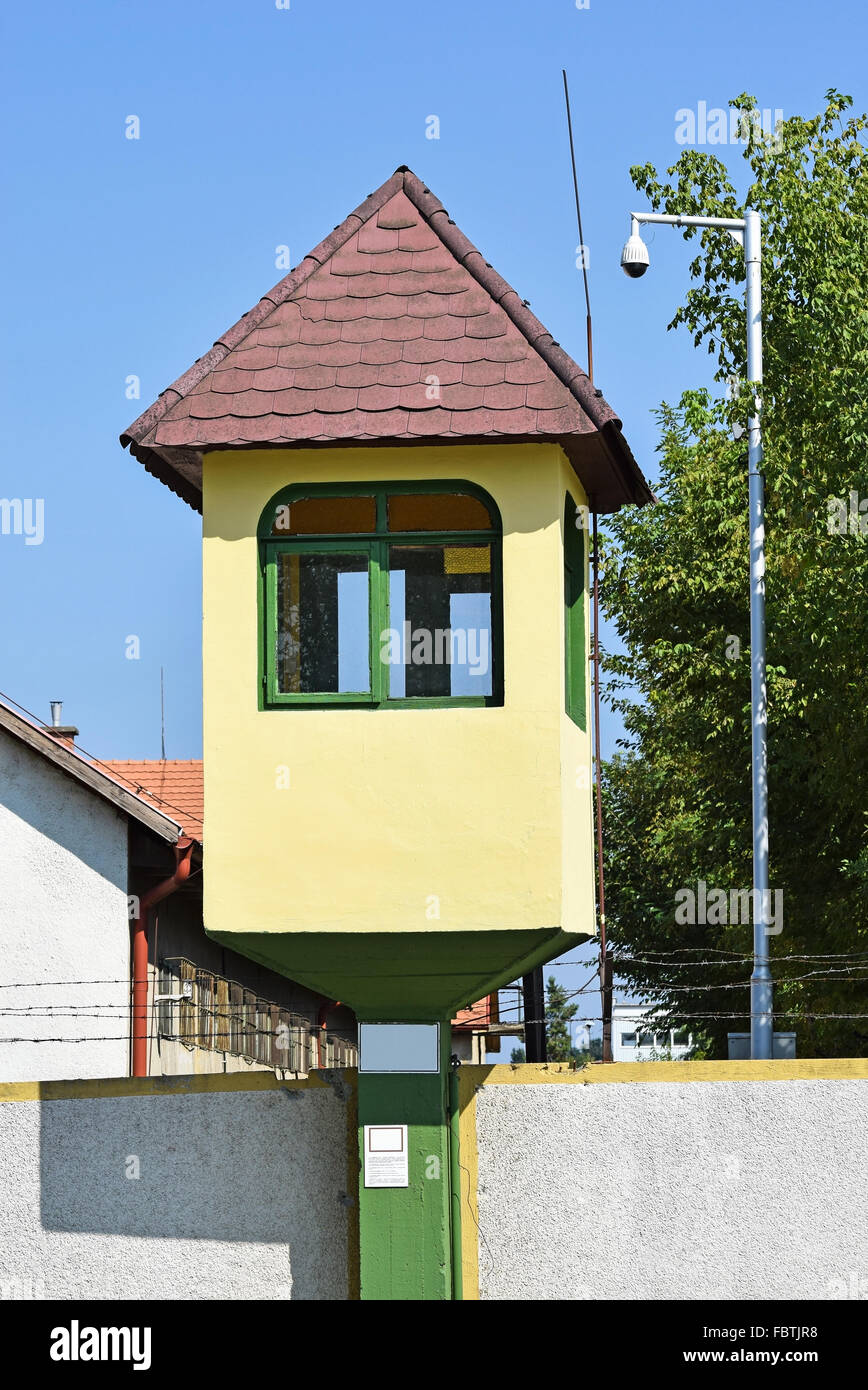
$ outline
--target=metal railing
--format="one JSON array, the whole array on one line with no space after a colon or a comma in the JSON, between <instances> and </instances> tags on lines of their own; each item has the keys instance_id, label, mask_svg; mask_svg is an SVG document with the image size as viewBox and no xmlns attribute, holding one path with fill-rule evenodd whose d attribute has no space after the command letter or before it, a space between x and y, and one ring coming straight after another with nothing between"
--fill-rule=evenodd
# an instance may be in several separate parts
<instances>
[{"instance_id":1,"label":"metal railing","mask_svg":"<svg viewBox=\"0 0 868 1390\"><path fill-rule=\"evenodd\" d=\"M160 1037L186 1045L225 1052L270 1068L305 1074L315 1069L337 1069L357 1066L357 1048L352 1042L321 1029L301 1015L263 998L236 982L200 968L184 957L169 957L159 963L157 994L181 995L186 984L190 997L158 1001L156 1031Z\"/></svg>"}]
</instances>

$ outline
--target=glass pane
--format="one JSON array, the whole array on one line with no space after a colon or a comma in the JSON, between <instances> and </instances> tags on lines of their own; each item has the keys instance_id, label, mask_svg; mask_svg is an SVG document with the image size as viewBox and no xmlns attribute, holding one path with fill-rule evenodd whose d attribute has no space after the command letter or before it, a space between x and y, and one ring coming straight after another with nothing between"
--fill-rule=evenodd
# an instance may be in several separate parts
<instances>
[{"instance_id":1,"label":"glass pane","mask_svg":"<svg viewBox=\"0 0 868 1390\"><path fill-rule=\"evenodd\" d=\"M368 558L366 554L296 554L282 553L277 556L277 688L280 693L367 693L371 692L369 656L369 597Z\"/></svg>"},{"instance_id":2,"label":"glass pane","mask_svg":"<svg viewBox=\"0 0 868 1390\"><path fill-rule=\"evenodd\" d=\"M389 692L390 698L484 696L492 694L491 546L390 546L390 550L389 597L390 627L381 637L381 658L389 667Z\"/></svg>"},{"instance_id":3,"label":"glass pane","mask_svg":"<svg viewBox=\"0 0 868 1390\"><path fill-rule=\"evenodd\" d=\"M271 533L275 536L285 536L311 534L324 534L371 533L376 530L376 501L374 497L348 496L344 497L301 497L275 507L275 512Z\"/></svg>"},{"instance_id":4,"label":"glass pane","mask_svg":"<svg viewBox=\"0 0 868 1390\"><path fill-rule=\"evenodd\" d=\"M393 531L451 531L490 530L493 524L487 508L482 501L470 495L440 493L436 494L396 494L388 497L388 530Z\"/></svg>"},{"instance_id":5,"label":"glass pane","mask_svg":"<svg viewBox=\"0 0 868 1390\"><path fill-rule=\"evenodd\" d=\"M585 632L585 549L583 528L585 514L567 492L564 513L564 592L565 614L565 706L567 714L582 730L586 729L586 688L588 677L588 667Z\"/></svg>"},{"instance_id":6,"label":"glass pane","mask_svg":"<svg viewBox=\"0 0 868 1390\"><path fill-rule=\"evenodd\" d=\"M373 1073L436 1073L440 1070L439 1024L383 1024L361 1023L359 1034L360 1051L358 1071Z\"/></svg>"}]
</instances>

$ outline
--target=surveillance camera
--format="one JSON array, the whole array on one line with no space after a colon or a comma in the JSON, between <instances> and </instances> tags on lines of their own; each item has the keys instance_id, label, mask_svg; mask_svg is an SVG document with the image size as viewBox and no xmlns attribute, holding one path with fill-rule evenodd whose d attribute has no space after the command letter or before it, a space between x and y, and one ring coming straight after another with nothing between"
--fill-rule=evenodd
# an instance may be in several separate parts
<instances>
[{"instance_id":1,"label":"surveillance camera","mask_svg":"<svg viewBox=\"0 0 868 1390\"><path fill-rule=\"evenodd\" d=\"M649 256L647 247L639 235L635 233L629 237L623 248L621 258L621 267L630 278L639 278L645 273L649 265Z\"/></svg>"}]
</instances>

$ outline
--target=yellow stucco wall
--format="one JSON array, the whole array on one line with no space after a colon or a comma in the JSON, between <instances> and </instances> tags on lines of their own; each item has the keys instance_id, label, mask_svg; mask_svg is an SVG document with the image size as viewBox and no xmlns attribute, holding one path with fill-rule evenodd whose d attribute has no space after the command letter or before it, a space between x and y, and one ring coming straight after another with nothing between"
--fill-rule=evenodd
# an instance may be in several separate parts
<instances>
[{"instance_id":1,"label":"yellow stucco wall","mask_svg":"<svg viewBox=\"0 0 868 1390\"><path fill-rule=\"evenodd\" d=\"M557 445L253 451L206 455L204 466L204 746L208 871L205 881L205 921L209 931L415 931L557 927L584 934L593 931L593 867L589 792L577 785L576 766L590 759L590 741L564 715L562 524L566 481L579 501L585 497ZM474 482L494 496L503 519L505 704L502 708L370 709L289 709L262 711L258 708L257 524L263 508L279 489L294 482L358 482L453 478Z\"/></svg>"}]
</instances>

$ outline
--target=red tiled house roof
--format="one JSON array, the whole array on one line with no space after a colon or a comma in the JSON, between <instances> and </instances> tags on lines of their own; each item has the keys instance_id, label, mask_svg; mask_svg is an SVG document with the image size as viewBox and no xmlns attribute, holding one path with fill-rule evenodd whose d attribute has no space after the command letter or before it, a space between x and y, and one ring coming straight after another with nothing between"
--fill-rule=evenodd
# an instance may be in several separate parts
<instances>
[{"instance_id":1,"label":"red tiled house roof","mask_svg":"<svg viewBox=\"0 0 868 1390\"><path fill-rule=\"evenodd\" d=\"M619 419L587 377L458 228L434 195L403 166L238 322L126 430L120 440L146 468L196 509L201 509L202 454L207 451L270 446L307 446L551 440L561 443L597 510L608 513L625 503L654 500L621 432ZM440 400L430 399L431 377L439 381Z\"/></svg>"},{"instance_id":2,"label":"red tiled house roof","mask_svg":"<svg viewBox=\"0 0 868 1390\"><path fill-rule=\"evenodd\" d=\"M203 814L204 808L203 765L201 760L110 760L98 764L118 781L132 790L142 799L150 803L181 824L185 833L201 843L203 839Z\"/></svg>"},{"instance_id":3,"label":"red tiled house roof","mask_svg":"<svg viewBox=\"0 0 868 1390\"><path fill-rule=\"evenodd\" d=\"M493 996L489 995L483 999L460 1010L452 1021L452 1028L459 1031L484 1031L489 1028L493 1020L491 1002Z\"/></svg>"}]
</instances>

